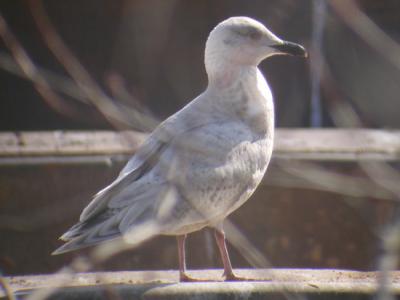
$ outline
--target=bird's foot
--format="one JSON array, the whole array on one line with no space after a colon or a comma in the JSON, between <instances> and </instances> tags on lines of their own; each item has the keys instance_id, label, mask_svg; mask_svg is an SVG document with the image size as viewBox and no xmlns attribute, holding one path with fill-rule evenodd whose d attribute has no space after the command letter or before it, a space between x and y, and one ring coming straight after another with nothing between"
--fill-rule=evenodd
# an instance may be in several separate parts
<instances>
[{"instance_id":1,"label":"bird's foot","mask_svg":"<svg viewBox=\"0 0 400 300\"><path fill-rule=\"evenodd\" d=\"M185 274L181 274L179 277L179 281L182 282L196 282L203 281L197 278L190 277L190 276Z\"/></svg>"},{"instance_id":2,"label":"bird's foot","mask_svg":"<svg viewBox=\"0 0 400 300\"><path fill-rule=\"evenodd\" d=\"M213 282L218 281L220 280L216 280L205 278L194 278L190 276L185 273L181 273L180 276L180 282Z\"/></svg>"},{"instance_id":3,"label":"bird's foot","mask_svg":"<svg viewBox=\"0 0 400 300\"><path fill-rule=\"evenodd\" d=\"M223 276L225 281L260 281L260 279L255 278L251 278L241 277L236 275L232 272L224 272Z\"/></svg>"},{"instance_id":4,"label":"bird's foot","mask_svg":"<svg viewBox=\"0 0 400 300\"><path fill-rule=\"evenodd\" d=\"M204 281L204 280L191 277L185 273L181 273L180 276L180 282L199 282Z\"/></svg>"}]
</instances>

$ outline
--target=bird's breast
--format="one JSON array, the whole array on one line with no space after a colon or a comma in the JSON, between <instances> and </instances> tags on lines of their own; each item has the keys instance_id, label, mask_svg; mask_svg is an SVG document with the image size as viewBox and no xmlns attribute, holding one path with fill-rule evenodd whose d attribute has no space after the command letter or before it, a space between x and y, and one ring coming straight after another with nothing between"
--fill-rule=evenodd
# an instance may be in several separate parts
<instances>
[{"instance_id":1,"label":"bird's breast","mask_svg":"<svg viewBox=\"0 0 400 300\"><path fill-rule=\"evenodd\" d=\"M239 77L223 93L221 103L225 110L234 119L241 122L251 130L256 135L260 137L265 136L273 137L274 123L274 108L271 91L262 73L258 69L254 76L245 76Z\"/></svg>"}]
</instances>

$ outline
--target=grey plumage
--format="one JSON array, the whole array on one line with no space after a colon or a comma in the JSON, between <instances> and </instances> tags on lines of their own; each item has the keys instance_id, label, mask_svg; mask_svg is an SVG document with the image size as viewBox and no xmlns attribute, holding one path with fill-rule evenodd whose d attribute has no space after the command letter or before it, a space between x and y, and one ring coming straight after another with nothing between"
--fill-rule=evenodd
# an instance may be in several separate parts
<instances>
[{"instance_id":1,"label":"grey plumage","mask_svg":"<svg viewBox=\"0 0 400 300\"><path fill-rule=\"evenodd\" d=\"M208 226L220 229L223 220L246 201L254 191L264 175L270 159L273 147L274 117L272 95L267 83L257 66L266 57L284 52L284 46L274 47L285 43L257 21L244 17L233 17L221 23L211 32L206 45L205 62L209 83L206 90L186 106L159 125L130 160L115 181L96 195L92 201L82 212L79 222L60 238L67 242L53 253L57 254L96 244L100 242L121 236L130 243L136 244L157 234L172 235L184 235ZM292 46L295 51L305 53L303 48ZM225 271L229 273L230 262L227 267L224 260ZM181 266L182 276L185 267ZM142 230L148 225L149 230Z\"/></svg>"},{"instance_id":2,"label":"grey plumage","mask_svg":"<svg viewBox=\"0 0 400 300\"><path fill-rule=\"evenodd\" d=\"M68 242L55 253L60 253L91 245L129 232L135 225L150 218L158 225L160 234L174 234L194 231L223 219L242 196L246 195L253 190L258 182L252 183L253 179L251 175L257 172L263 173L270 153L262 150L266 142L260 136L252 134L250 129L235 121L230 120L231 116L225 116L221 119L219 113L212 112L212 108L200 114L194 106L202 100L198 100L163 123L151 135L139 151L128 163L114 183L98 193L81 215L80 221L60 238ZM208 116L215 114L214 120L210 120ZM182 119L186 123L182 128ZM225 133L228 127L230 133ZM172 203L165 204L166 200ZM241 155L240 160L236 155Z\"/></svg>"}]
</instances>

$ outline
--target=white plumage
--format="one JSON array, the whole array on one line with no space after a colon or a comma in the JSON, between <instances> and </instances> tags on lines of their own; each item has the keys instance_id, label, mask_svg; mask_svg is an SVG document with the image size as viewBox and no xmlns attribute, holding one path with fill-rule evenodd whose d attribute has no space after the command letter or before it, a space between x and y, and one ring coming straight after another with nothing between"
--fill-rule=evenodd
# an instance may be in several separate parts
<instances>
[{"instance_id":1,"label":"white plumage","mask_svg":"<svg viewBox=\"0 0 400 300\"><path fill-rule=\"evenodd\" d=\"M184 251L184 237L189 233L210 225L216 229L217 242L220 247L227 279L237 279L233 273L227 255L222 228L222 221L249 198L260 182L266 170L272 153L274 130L274 112L271 92L267 83L257 66L265 58L272 55L286 53L297 55L306 55L302 46L280 40L260 23L247 17L232 17L221 23L211 32L206 44L205 63L209 81L207 89L195 99L157 127L127 164L115 181L98 193L81 214L79 222L61 237L67 243L56 250L57 254L77 249L122 236L126 241L136 244L158 234L179 236L181 280L190 280L185 272ZM145 226L150 229L143 234Z\"/></svg>"}]
</instances>

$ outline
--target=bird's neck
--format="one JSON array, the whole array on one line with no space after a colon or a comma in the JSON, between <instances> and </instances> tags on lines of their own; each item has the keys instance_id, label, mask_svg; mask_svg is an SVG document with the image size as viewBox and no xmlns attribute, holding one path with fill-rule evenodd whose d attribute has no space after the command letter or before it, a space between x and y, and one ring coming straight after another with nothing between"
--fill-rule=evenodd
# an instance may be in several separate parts
<instances>
[{"instance_id":1,"label":"bird's neck","mask_svg":"<svg viewBox=\"0 0 400 300\"><path fill-rule=\"evenodd\" d=\"M245 65L235 64L225 60L224 58L220 60L216 60L211 64L207 65L206 63L208 77L209 87L214 87L220 89L230 88L231 86L236 84L239 81L243 81L255 82L257 74L257 66L249 65Z\"/></svg>"},{"instance_id":2,"label":"bird's neck","mask_svg":"<svg viewBox=\"0 0 400 300\"><path fill-rule=\"evenodd\" d=\"M269 134L273 134L274 118L274 111L271 91L264 77L259 69L255 66L231 65L221 66L214 72L209 74L209 81L208 90L214 95L219 95L211 98L215 106L224 108L224 110L229 112L235 117L240 119L246 123L258 124L260 131L264 131Z\"/></svg>"}]
</instances>

